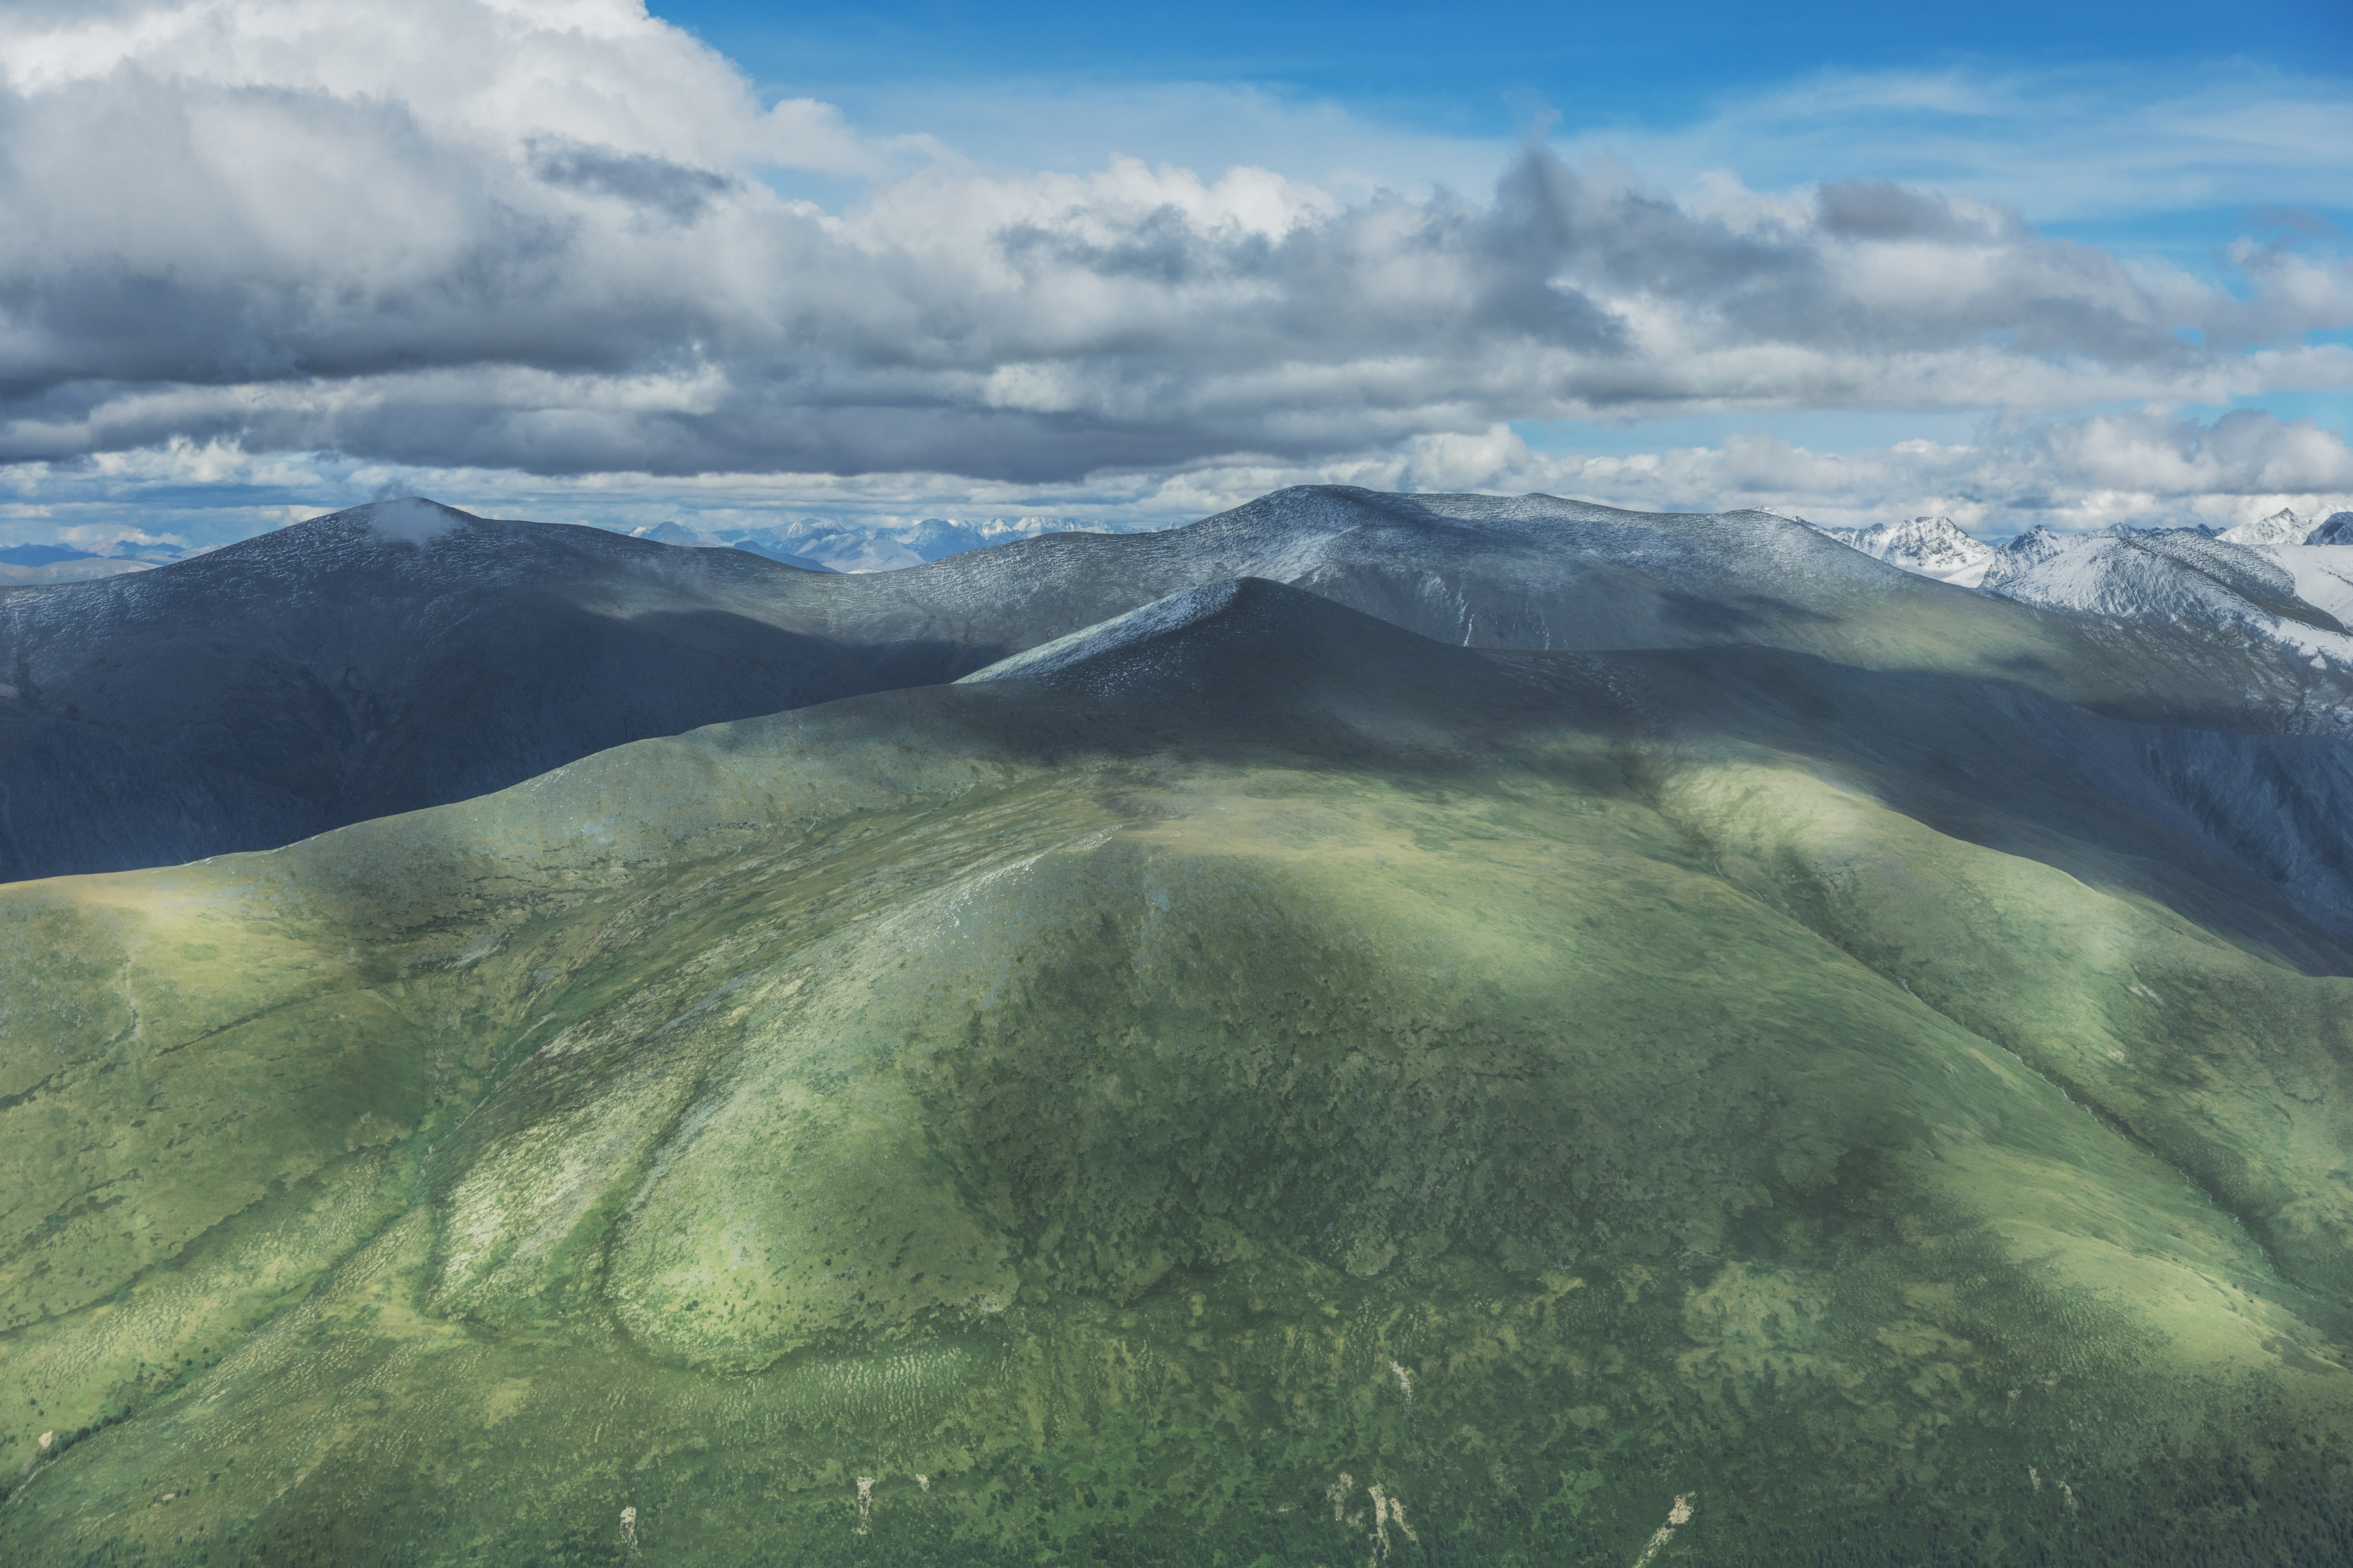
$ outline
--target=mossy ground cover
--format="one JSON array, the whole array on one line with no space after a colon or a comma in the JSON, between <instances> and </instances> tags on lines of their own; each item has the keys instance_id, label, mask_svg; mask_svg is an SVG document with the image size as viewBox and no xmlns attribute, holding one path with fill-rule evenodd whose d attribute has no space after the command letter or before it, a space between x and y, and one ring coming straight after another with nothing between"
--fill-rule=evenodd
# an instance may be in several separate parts
<instances>
[{"instance_id":1,"label":"mossy ground cover","mask_svg":"<svg viewBox=\"0 0 2353 1568\"><path fill-rule=\"evenodd\" d=\"M2149 900L1933 830L1791 755L1555 727L1456 755L1273 745L1017 746L968 717L987 694L923 693L630 747L495 797L356 828L269 856L8 889L0 899L0 1555L23 1563L2335 1563L2348 1552L2344 1019L2353 991L2214 937Z\"/></svg>"}]
</instances>

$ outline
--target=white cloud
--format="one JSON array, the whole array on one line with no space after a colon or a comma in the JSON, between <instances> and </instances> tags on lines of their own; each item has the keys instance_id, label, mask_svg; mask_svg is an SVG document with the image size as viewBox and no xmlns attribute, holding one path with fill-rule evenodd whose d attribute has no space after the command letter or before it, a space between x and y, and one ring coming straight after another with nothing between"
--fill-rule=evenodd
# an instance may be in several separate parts
<instances>
[{"instance_id":1,"label":"white cloud","mask_svg":"<svg viewBox=\"0 0 2353 1568\"><path fill-rule=\"evenodd\" d=\"M2207 58L2189 65L2139 60L2055 69L1828 71L1769 90L1715 100L1661 94L1655 112L1634 121L1619 113L1587 121L1572 100L1549 115L1552 143L1570 163L1611 162L1641 169L1663 187L1694 198L1717 175L1755 189L1800 188L1826 176L1905 181L2021 209L2046 224L2271 203L2353 207L2353 164L2343 157L2353 126L2343 75L2295 75L2238 60ZM1434 185L1484 191L1510 162L1510 145L1369 120L1330 100L1282 95L1260 87L1211 82L1138 83L1105 89L1052 81L978 87L912 86L862 89L856 102L862 121L934 134L976 159L1008 168L1089 169L1115 153L1206 169L1260 163L1360 202L1384 188L1421 197Z\"/></svg>"},{"instance_id":2,"label":"white cloud","mask_svg":"<svg viewBox=\"0 0 2353 1568\"><path fill-rule=\"evenodd\" d=\"M1736 170L1746 185L1772 188L1802 184L1832 171L1918 183L2021 208L2046 224L2276 202L2353 206L2353 169L2342 151L2353 139L2353 110L2342 77L2293 76L2239 61L2205 60L2193 70L2137 64L1988 75L1957 68L1933 72L1825 73L1775 91L1724 103L1689 123L1666 127L1609 126L1555 137L1567 157L1628 160L1676 188L1695 188L1710 171Z\"/></svg>"},{"instance_id":3,"label":"white cloud","mask_svg":"<svg viewBox=\"0 0 2353 1568\"><path fill-rule=\"evenodd\" d=\"M1021 521L1029 527L1136 529L1183 524L1289 484L1335 483L1398 490L1541 491L1639 510L1776 508L1826 524L1857 526L1904 516L1944 515L1992 538L2041 523L2064 532L2124 524L2232 526L2288 507L2307 517L2353 509L2353 452L2336 434L2249 410L2206 422L2149 408L2134 414L1991 424L1971 441L1914 440L1846 453L1820 452L1758 431L1708 445L1603 457L1535 450L1507 426L1418 437L1381 448L1302 461L1216 459L1167 469L1100 473L1081 480L1023 484L939 473L711 473L686 478L619 471L546 479L502 469L385 465L333 455L248 455L229 445L182 443L104 458L66 480L42 464L0 468L0 538L52 537L94 549L122 542L212 545L385 494L423 494L479 512L627 530L680 519L704 531L768 528L804 519L843 527L903 527L925 519ZM310 505L259 499L291 493L319 498Z\"/></svg>"},{"instance_id":4,"label":"white cloud","mask_svg":"<svg viewBox=\"0 0 2353 1568\"><path fill-rule=\"evenodd\" d=\"M1311 183L1345 201L1364 202L1387 190L1422 201L1434 188L1488 189L1513 158L1513 144L1370 121L1329 100L1286 96L1259 85L1198 81L1128 82L1105 87L1059 81L949 85L928 82L864 90L856 100L860 122L931 136L980 163L1001 170L1086 173L1120 156L1198 169L1262 165Z\"/></svg>"},{"instance_id":5,"label":"white cloud","mask_svg":"<svg viewBox=\"0 0 2353 1568\"><path fill-rule=\"evenodd\" d=\"M1082 171L984 167L922 134L872 136L807 100L765 106L729 62L625 0L421 0L386 8L305 0L195 0L177 5L36 11L0 29L0 450L19 524L76 528L107 497L172 507L206 486L243 527L281 518L289 493L338 500L379 470L462 504L484 495L628 510L731 504L973 512L1026 505L1197 513L1262 478L1556 489L1642 503L1741 496L1857 510L1933 493L1950 510L2105 508L2341 489L2324 432L2223 421L2192 441L2162 417L2058 418L2091 405L2220 404L2275 389L2353 384L2353 348L2312 339L2353 324L2353 266L2338 255L2247 242L2227 286L2043 236L1973 174L1958 194L1871 180L1764 188L1701 162L1744 125L1803 150L1802 118L1853 127L1911 115L1923 157L2020 110L2032 84L1944 78L1829 79L1635 147L1683 192L1656 186L1598 142L1518 155L1490 195L1398 194L1330 163L1306 175L1239 163L1213 174L1123 155ZM1527 453L1504 421L1810 409L2005 412L1991 444L1826 456L1762 440L1631 458ZM2267 120L2211 94L2150 107L2138 122L2245 159L2315 170L2340 109L2306 94ZM778 195L762 176L780 167L871 181L867 200L833 213ZM1341 146L1329 108L1306 107L1322 142ZM2111 127L2097 156L2126 158Z\"/></svg>"}]
</instances>

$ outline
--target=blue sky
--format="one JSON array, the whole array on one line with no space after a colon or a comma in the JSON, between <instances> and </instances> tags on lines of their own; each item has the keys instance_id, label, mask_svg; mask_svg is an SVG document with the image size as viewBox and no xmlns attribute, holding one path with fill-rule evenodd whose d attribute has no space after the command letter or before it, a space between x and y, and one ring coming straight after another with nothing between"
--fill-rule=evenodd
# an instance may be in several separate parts
<instances>
[{"instance_id":1,"label":"blue sky","mask_svg":"<svg viewBox=\"0 0 2353 1568\"><path fill-rule=\"evenodd\" d=\"M1636 507L1775 505L1838 522L1943 510L1979 531L2200 521L2353 504L2353 7L2066 6L776 6L670 0L429 0L363 10L334 0L24 0L1 23L0 293L0 541L214 542L402 489L495 511L621 525L1002 517L1124 526L1184 520L1291 481L1557 492Z\"/></svg>"},{"instance_id":2,"label":"blue sky","mask_svg":"<svg viewBox=\"0 0 2353 1568\"><path fill-rule=\"evenodd\" d=\"M1469 136L1510 135L1539 102L1579 124L1618 119L1664 124L1693 117L1711 100L1760 91L1822 71L1923 70L1963 64L2044 70L2084 65L2206 68L2234 58L2295 72L2353 58L2353 20L2332 0L2292 0L2241 8L2160 0L2142 4L1804 5L1261 5L1217 0L1180 6L1106 6L1097 4L875 4L786 6L724 0L663 0L651 9L727 53L771 91L828 98L857 111L927 85L987 86L1023 80L1071 83L1246 82L1341 102L1370 117Z\"/></svg>"},{"instance_id":3,"label":"blue sky","mask_svg":"<svg viewBox=\"0 0 2353 1568\"><path fill-rule=\"evenodd\" d=\"M1412 186L1436 170L1468 173L1530 132L1583 144L1651 147L1775 99L1793 100L1767 136L1719 152L1760 187L1832 178L1918 181L2020 202L2044 232L2221 275L2221 250L2242 233L2294 234L2302 220L2353 230L2353 156L2334 179L2158 149L2159 179L2032 190L2013 165L2045 151L2059 162L2112 132L2119 100L2222 90L2218 107L2262 106L2267 88L2343 98L2353 74L2353 5L2323 0L2236 7L2160 0L2143 5L1203 5L1176 7L943 4L787 7L728 0L659 0L649 9L726 53L771 97L817 97L878 132L922 132L953 125L961 150L1026 167L1087 170L1113 153L1190 163L1261 162L1314 175L1334 158L1332 110L1350 132L1394 141L1395 178ZM2031 118L1921 94L1862 106L1808 102L1859 79L1947 78L2045 88ZM1217 89L1265 95L1269 107L1238 125ZM854 200L858 182L837 181L828 194Z\"/></svg>"}]
</instances>

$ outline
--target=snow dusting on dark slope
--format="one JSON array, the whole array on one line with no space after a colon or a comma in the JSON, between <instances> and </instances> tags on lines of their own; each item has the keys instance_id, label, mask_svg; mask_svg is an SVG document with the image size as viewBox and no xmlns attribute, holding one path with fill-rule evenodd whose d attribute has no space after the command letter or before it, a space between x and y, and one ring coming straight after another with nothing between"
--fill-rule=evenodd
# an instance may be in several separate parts
<instances>
[{"instance_id":1,"label":"snow dusting on dark slope","mask_svg":"<svg viewBox=\"0 0 2353 1568\"><path fill-rule=\"evenodd\" d=\"M963 678L965 684L1018 679L1073 687L1099 696L1115 696L1128 689L1139 676L1148 676L1166 660L1172 668L1182 664L1180 647L1190 634L1207 630L1212 635L1243 633L1245 621L1265 621L1261 601L1268 595L1251 590L1270 587L1265 579L1231 579L1181 592L1012 657Z\"/></svg>"},{"instance_id":2,"label":"snow dusting on dark slope","mask_svg":"<svg viewBox=\"0 0 2353 1568\"><path fill-rule=\"evenodd\" d=\"M1438 640L1469 647L1555 651L1731 646L1781 647L1864 668L1966 670L2000 676L2120 717L2216 729L2346 732L2353 724L2353 672L2343 665L2313 668L2299 652L2252 629L2120 619L1973 592L1923 577L1841 545L1807 524L1768 513L1641 514L1547 497L1398 496L1339 486L1287 489L1183 529L1145 536L1064 535L1006 545L887 576L851 578L834 603L871 630L892 617L874 613L890 598L910 648L960 647L955 665L911 679L954 679L990 660L1186 588L1243 575L1286 582Z\"/></svg>"}]
</instances>

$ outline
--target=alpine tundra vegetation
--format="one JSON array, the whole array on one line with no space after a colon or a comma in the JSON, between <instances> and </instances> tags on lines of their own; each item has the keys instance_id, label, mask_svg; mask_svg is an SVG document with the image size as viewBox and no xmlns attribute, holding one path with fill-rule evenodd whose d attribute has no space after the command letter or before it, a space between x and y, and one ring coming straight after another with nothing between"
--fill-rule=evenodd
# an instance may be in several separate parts
<instances>
[{"instance_id":1,"label":"alpine tundra vegetation","mask_svg":"<svg viewBox=\"0 0 2353 1568\"><path fill-rule=\"evenodd\" d=\"M0 890L1 1553L22 1564L430 1563L2329 1563L2353 1551L2353 1089L2342 677L2239 621L2127 622L1927 583L1768 514L1658 518L1549 501L1302 491L1158 539L1034 542L998 550L1289 561L1298 583L1218 576L1052 638L969 615L999 658L958 680L878 691L608 749L499 792L200 864L20 882ZM1550 646L1497 647L1470 628L1543 625ZM178 565L75 592L167 586Z\"/></svg>"}]
</instances>

